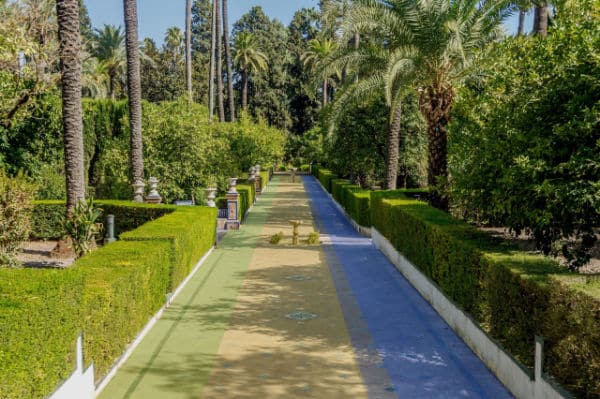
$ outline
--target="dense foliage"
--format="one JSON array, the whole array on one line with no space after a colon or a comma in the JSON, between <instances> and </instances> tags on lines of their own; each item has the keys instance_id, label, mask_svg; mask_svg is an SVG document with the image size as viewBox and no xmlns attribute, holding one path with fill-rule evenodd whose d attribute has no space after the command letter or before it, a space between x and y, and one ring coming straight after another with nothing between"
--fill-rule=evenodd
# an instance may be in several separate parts
<instances>
[{"instance_id":1,"label":"dense foliage","mask_svg":"<svg viewBox=\"0 0 600 399\"><path fill-rule=\"evenodd\" d=\"M589 250L596 240L594 228L600 226L600 59L597 52L600 47L600 19L583 10L565 10L547 38L533 37L508 38L492 48L483 57L482 74L461 91L451 130L451 168L455 186L454 198L467 212L469 216L485 222L506 225L516 232L532 232L540 249L546 253L559 252L576 268L589 259Z\"/></svg>"}]
</instances>

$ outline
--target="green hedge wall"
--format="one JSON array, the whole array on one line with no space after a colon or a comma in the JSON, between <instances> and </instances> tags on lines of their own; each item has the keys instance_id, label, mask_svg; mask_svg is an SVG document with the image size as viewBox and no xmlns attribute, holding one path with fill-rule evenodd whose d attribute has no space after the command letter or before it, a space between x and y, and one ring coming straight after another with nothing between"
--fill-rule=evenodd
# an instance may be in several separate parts
<instances>
[{"instance_id":1,"label":"green hedge wall","mask_svg":"<svg viewBox=\"0 0 600 399\"><path fill-rule=\"evenodd\" d=\"M546 338L546 371L571 391L583 398L600 398L600 280L581 279L566 272L550 259L522 252L422 202L408 198L401 192L391 192L373 192L371 198L371 215L373 226L416 266L443 290L445 294L474 317L487 332L504 346L506 350L527 366L533 366L533 344L535 334Z\"/></svg>"},{"instance_id":2,"label":"green hedge wall","mask_svg":"<svg viewBox=\"0 0 600 399\"><path fill-rule=\"evenodd\" d=\"M256 190L254 182L250 182L246 180L241 180L237 185L237 190L240 194L239 201L239 205L238 218L241 222L249 208L254 204L256 194Z\"/></svg>"},{"instance_id":3,"label":"green hedge wall","mask_svg":"<svg viewBox=\"0 0 600 399\"><path fill-rule=\"evenodd\" d=\"M261 178L261 191L263 191L265 189L269 182L271 177L271 173L270 170L264 170L259 173Z\"/></svg>"},{"instance_id":4,"label":"green hedge wall","mask_svg":"<svg viewBox=\"0 0 600 399\"><path fill-rule=\"evenodd\" d=\"M111 214L115 215L115 233L118 238L122 233L136 228L147 222L158 218L166 214L174 211L178 207L171 205L154 205L142 203L137 203L129 201L103 200L98 200L94 203L103 210L100 221L105 224L106 215ZM35 201L32 216L32 231L29 238L36 240L56 240L62 238L63 234L62 227L65 211L65 205L64 201L45 200L47 201Z\"/></svg>"},{"instance_id":5,"label":"green hedge wall","mask_svg":"<svg viewBox=\"0 0 600 399\"><path fill-rule=\"evenodd\" d=\"M208 250L216 241L216 226L217 208L190 206L186 206L157 220L149 222L134 230L122 234L121 239L127 241L167 241L170 245L171 260L169 289L175 289L190 272L195 264Z\"/></svg>"},{"instance_id":6,"label":"green hedge wall","mask_svg":"<svg viewBox=\"0 0 600 399\"><path fill-rule=\"evenodd\" d=\"M336 179L339 177L328 169L320 168L316 168L317 173L317 177L320 182L325 189L329 192L331 192L332 191L331 180Z\"/></svg>"},{"instance_id":7,"label":"green hedge wall","mask_svg":"<svg viewBox=\"0 0 600 399\"><path fill-rule=\"evenodd\" d=\"M183 280L194 264L214 244L216 227L216 209L201 207L177 207L175 211L122 235L122 240L105 246L76 261L72 267L64 270L30 269L0 269L0 365L0 397L4 399L29 398L44 398L53 391L60 382L70 375L74 366L74 345L78 332L84 333L86 364L94 363L97 381L101 378L156 311L165 303L165 295Z\"/></svg>"}]
</instances>

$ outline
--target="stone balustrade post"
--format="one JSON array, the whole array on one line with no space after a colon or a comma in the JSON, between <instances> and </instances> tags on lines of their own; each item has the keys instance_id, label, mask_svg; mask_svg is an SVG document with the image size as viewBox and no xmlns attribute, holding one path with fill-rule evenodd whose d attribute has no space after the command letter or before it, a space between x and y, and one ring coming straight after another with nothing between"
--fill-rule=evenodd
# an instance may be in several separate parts
<instances>
[{"instance_id":1,"label":"stone balustrade post","mask_svg":"<svg viewBox=\"0 0 600 399\"><path fill-rule=\"evenodd\" d=\"M227 210L228 208L227 216L226 229L231 230L239 230L240 226L240 223L238 219L239 209L239 194L236 188L237 178L229 178L230 185L229 190L226 194L227 204Z\"/></svg>"}]
</instances>

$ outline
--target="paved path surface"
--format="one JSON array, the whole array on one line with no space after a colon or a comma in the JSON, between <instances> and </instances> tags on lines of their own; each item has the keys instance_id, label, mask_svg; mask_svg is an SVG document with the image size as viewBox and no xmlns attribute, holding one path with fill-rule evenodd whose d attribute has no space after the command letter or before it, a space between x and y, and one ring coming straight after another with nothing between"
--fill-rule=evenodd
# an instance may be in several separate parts
<instances>
[{"instance_id":1,"label":"paved path surface","mask_svg":"<svg viewBox=\"0 0 600 399\"><path fill-rule=\"evenodd\" d=\"M252 211L241 231L228 234L102 393L102 399L207 398L273 399L278 398L368 398L375 399L404 398L510 398L509 394L474 355L368 240L356 234L312 176L292 184L287 177L277 177ZM330 236L324 245L291 246L291 219L302 219L301 237L314 230L313 219L321 232ZM286 236L276 247L268 243L269 237L281 230Z\"/></svg>"}]
</instances>

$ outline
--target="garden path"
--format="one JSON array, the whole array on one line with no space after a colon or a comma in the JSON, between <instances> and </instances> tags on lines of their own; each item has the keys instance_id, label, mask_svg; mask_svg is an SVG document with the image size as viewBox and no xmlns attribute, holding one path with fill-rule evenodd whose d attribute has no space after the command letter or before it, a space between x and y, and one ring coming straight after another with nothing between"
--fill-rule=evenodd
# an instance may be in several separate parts
<instances>
[{"instance_id":1,"label":"garden path","mask_svg":"<svg viewBox=\"0 0 600 399\"><path fill-rule=\"evenodd\" d=\"M144 398L245 398L252 399L291 398L510 398L506 390L409 284L372 245L369 239L358 236L312 176L292 184L288 176L276 177L254 208L239 232L229 232L101 394L100 398ZM300 233L303 239L317 226L323 236L324 245L291 245L291 227L288 221L293 219L303 220ZM278 245L269 244L269 237L280 231L286 234Z\"/></svg>"}]
</instances>

